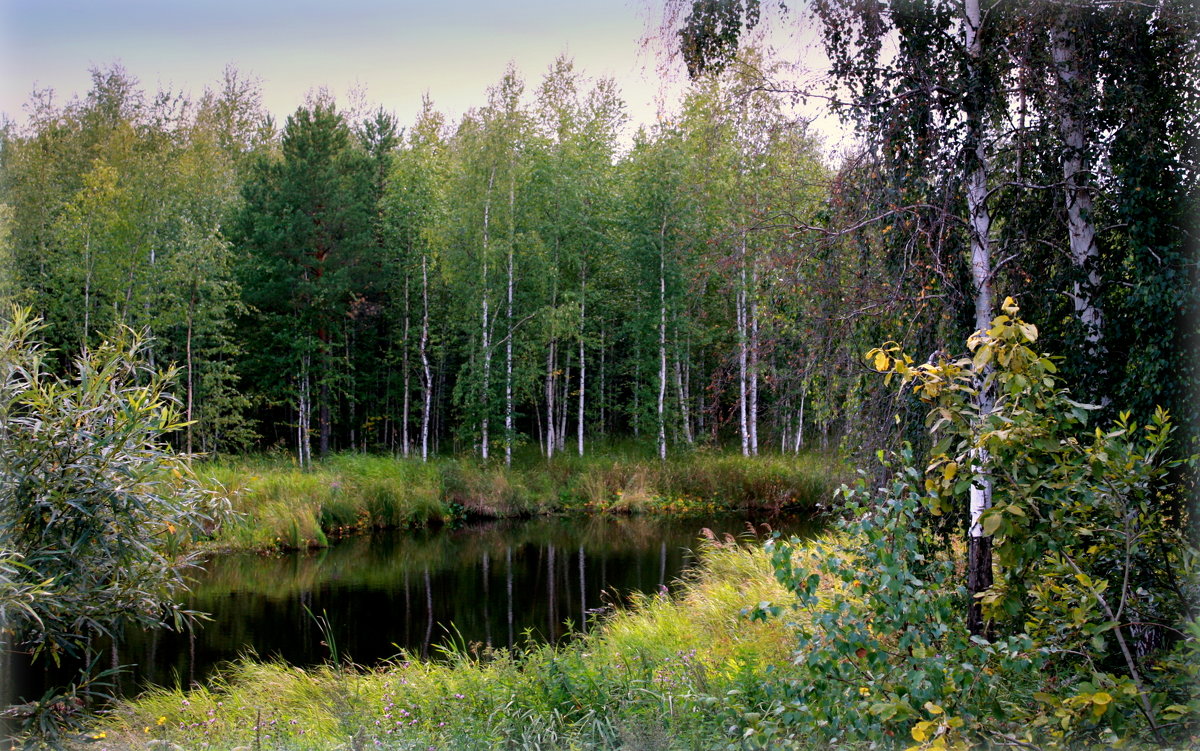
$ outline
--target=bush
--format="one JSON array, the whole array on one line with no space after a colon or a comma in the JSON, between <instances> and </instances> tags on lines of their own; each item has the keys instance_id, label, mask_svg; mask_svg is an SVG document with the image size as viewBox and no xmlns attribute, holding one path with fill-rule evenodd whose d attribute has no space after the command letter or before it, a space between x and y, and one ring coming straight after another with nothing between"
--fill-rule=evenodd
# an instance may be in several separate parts
<instances>
[{"instance_id":1,"label":"bush","mask_svg":"<svg viewBox=\"0 0 1200 751\"><path fill-rule=\"evenodd\" d=\"M69 383L42 371L37 322L17 309L0 328L0 549L18 555L17 565L6 566L0 596L13 589L21 595L19 607L0 601L19 645L40 658L84 657L94 637L119 635L125 626L182 628L195 616L177 603L173 596L184 587L184 572L194 561L189 538L211 534L229 507L220 494L200 488L184 458L172 453L163 436L183 425L174 400L165 392L173 373L158 373L147 366L147 346L129 331L124 339L86 352L75 361L75 377Z\"/></svg>"},{"instance_id":2,"label":"bush","mask_svg":"<svg viewBox=\"0 0 1200 751\"><path fill-rule=\"evenodd\" d=\"M1053 360L1030 349L1038 330L1017 317L1016 305L1007 299L1004 314L969 340L972 357L917 366L893 344L869 353L878 370L899 376L930 405L929 423L935 442L928 462L918 464L907 450L890 466L891 484L874 493L846 489L849 544L820 558L817 566L796 567L792 544L774 544L775 569L807 612L793 659L803 673L787 685L779 713L748 732L835 743L858 742L931 748L965 745L1066 748L1176 742L1191 734L1200 704L1194 683L1197 627L1189 605L1196 593L1194 555L1187 543L1180 490L1171 473L1180 464L1166 454L1172 423L1161 410L1142 428L1123 413L1108 430L1087 428L1091 407L1072 401L1058 382ZM971 523L962 512L968 490L985 482L992 486L992 506L978 518L998 563L994 585L977 595L990 622L982 634L971 635L965 617L971 600L962 575L964 546L940 534L939 516ZM994 403L979 409L981 391L994 393Z\"/></svg>"}]
</instances>

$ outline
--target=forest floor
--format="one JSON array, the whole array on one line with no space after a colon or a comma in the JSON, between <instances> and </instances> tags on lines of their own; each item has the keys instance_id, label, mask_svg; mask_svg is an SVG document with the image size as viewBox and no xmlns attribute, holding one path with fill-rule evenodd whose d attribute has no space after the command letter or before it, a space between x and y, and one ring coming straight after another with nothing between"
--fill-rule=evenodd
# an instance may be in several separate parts
<instances>
[{"instance_id":1,"label":"forest floor","mask_svg":"<svg viewBox=\"0 0 1200 751\"><path fill-rule=\"evenodd\" d=\"M350 453L335 454L302 471L289 455L257 455L199 463L195 471L204 482L229 492L238 516L221 526L205 544L216 549L280 549L324 546L332 538L370 529L415 527L475 517L501 518L565 512L608 513L697 514L736 510L819 510L848 471L832 453L746 457L729 451L694 451L661 461L643 446L619 444L590 450L585 458L568 452L547 460L534 451L521 452L507 468L502 461L481 462L476 458L435 458L423 463L418 459Z\"/></svg>"}]
</instances>

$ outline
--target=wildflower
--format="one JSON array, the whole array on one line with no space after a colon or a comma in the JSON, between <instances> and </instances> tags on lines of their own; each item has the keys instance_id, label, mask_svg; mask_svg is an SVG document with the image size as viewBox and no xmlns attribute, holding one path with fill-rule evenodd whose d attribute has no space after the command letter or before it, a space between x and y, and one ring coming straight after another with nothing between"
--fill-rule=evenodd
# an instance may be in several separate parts
<instances>
[{"instance_id":1,"label":"wildflower","mask_svg":"<svg viewBox=\"0 0 1200 751\"><path fill-rule=\"evenodd\" d=\"M870 695L870 689L865 686L859 688L860 695L865 696Z\"/></svg>"},{"instance_id":2,"label":"wildflower","mask_svg":"<svg viewBox=\"0 0 1200 751\"><path fill-rule=\"evenodd\" d=\"M167 720L166 716L161 716L157 719L156 724L160 726L164 724Z\"/></svg>"}]
</instances>

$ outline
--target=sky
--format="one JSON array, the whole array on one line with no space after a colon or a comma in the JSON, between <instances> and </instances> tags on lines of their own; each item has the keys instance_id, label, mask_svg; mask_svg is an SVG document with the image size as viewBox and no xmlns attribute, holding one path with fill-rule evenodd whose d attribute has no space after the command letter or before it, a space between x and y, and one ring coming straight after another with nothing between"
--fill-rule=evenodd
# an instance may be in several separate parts
<instances>
[{"instance_id":1,"label":"sky","mask_svg":"<svg viewBox=\"0 0 1200 751\"><path fill-rule=\"evenodd\" d=\"M260 83L265 107L280 122L304 102L306 93L320 86L329 90L346 107L356 91L367 105L395 112L403 125L412 121L426 92L451 121L486 101L487 88L497 82L511 61L532 88L559 54L567 54L586 77L614 77L622 91L632 123L653 123L662 102L676 102L685 77L680 63L663 68L664 44L642 42L662 23L662 0L426 0L45 0L0 0L0 113L17 122L25 121L24 106L34 89L52 88L60 105L90 89L90 69L118 63L150 93L163 89L198 98L206 87L217 88L227 64ZM806 54L802 44L782 38L793 56ZM833 134L837 129L827 117L818 125Z\"/></svg>"}]
</instances>

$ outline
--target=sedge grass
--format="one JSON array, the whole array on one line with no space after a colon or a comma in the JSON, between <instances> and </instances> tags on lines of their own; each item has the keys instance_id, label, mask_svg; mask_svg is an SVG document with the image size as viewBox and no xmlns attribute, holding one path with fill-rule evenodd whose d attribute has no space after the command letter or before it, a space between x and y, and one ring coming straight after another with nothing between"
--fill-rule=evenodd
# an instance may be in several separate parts
<instances>
[{"instance_id":1,"label":"sedge grass","mask_svg":"<svg viewBox=\"0 0 1200 751\"><path fill-rule=\"evenodd\" d=\"M734 453L698 451L661 461L629 445L597 446L586 458L566 453L548 460L529 450L519 455L512 467L465 458L439 457L426 463L413 459L357 454L336 454L303 471L286 456L250 456L197 464L198 476L231 491L239 517L214 533L213 546L242 549L297 548L326 545L327 539L370 528L399 528L441 523L468 517L508 518L567 511L606 513L695 514L740 509L813 509L826 500L844 471L835 458L822 454L746 457Z\"/></svg>"}]
</instances>

